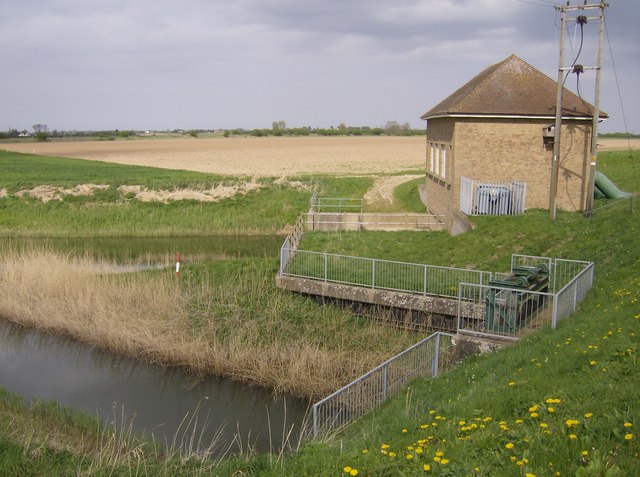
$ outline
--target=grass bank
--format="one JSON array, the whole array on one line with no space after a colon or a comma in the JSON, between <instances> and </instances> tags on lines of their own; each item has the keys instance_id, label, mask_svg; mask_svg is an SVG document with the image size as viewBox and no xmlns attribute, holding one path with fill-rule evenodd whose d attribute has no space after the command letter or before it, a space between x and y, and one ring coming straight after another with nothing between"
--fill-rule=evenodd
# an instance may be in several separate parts
<instances>
[{"instance_id":1,"label":"grass bank","mask_svg":"<svg viewBox=\"0 0 640 477\"><path fill-rule=\"evenodd\" d=\"M324 176L296 177L295 181L272 178L229 177L210 174L114 164L76 159L49 157L0 151L0 170L4 171L0 179L0 236L110 237L189 236L284 233L300 212L307 210L312 191L317 190L325 196L344 197L362 197L372 182L372 178L356 177L341 179ZM146 191L158 192L187 191L202 192L214 188L222 194L228 189L242 186L248 183L253 184L249 192L230 194L214 202L203 202L195 200L173 200L166 203L142 201L120 186L139 186ZM104 187L87 195L59 194L58 198L45 202L28 194L18 195L19 191L29 191L41 186L69 189L88 184L96 184Z\"/></svg>"}]
</instances>

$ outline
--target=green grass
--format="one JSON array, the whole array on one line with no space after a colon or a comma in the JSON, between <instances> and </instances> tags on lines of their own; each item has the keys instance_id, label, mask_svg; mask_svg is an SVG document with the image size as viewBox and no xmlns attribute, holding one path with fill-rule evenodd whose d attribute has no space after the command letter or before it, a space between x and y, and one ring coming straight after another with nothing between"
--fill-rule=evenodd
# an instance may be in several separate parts
<instances>
[{"instance_id":1,"label":"green grass","mask_svg":"<svg viewBox=\"0 0 640 477\"><path fill-rule=\"evenodd\" d=\"M404 183L397 187L394 192L394 197L400 211L419 213L426 213L426 208L420 199L418 189L420 185L424 184L424 176Z\"/></svg>"},{"instance_id":2,"label":"green grass","mask_svg":"<svg viewBox=\"0 0 640 477\"><path fill-rule=\"evenodd\" d=\"M246 180L246 178L113 164L75 159L46 157L0 151L0 189L5 189L9 195L0 199L0 236L117 237L230 235L235 234L280 234L288 224L294 223L298 214L307 210L312 189L317 189L321 195L329 197L362 197L371 184L373 179L359 177L339 179L326 176L311 176L296 178L304 187L300 189L277 183L273 178L261 178L262 189L244 195L240 194L214 203L206 203L189 200L173 201L166 204L155 202L142 202L118 191L118 185L140 185L152 190L171 190L179 188L203 189L222 184L233 184ZM42 201L13 195L17 191L43 185L67 188L86 183L102 184L110 186L89 196L66 196L61 200Z\"/></svg>"},{"instance_id":3,"label":"green grass","mask_svg":"<svg viewBox=\"0 0 640 477\"><path fill-rule=\"evenodd\" d=\"M0 170L4 171L0 179L0 188L5 188L10 193L40 185L53 185L63 187L69 187L79 184L91 183L95 184L122 185L142 185L154 189L171 189L190 186L198 184L204 187L210 187L223 181L224 177L219 175L177 170L171 170L139 166L129 166L89 160L31 155L0 150Z\"/></svg>"}]
</instances>

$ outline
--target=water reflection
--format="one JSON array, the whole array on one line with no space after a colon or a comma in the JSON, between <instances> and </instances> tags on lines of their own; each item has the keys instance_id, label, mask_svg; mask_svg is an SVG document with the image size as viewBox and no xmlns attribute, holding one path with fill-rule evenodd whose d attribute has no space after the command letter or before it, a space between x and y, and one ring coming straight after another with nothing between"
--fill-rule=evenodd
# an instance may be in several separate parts
<instances>
[{"instance_id":1,"label":"water reflection","mask_svg":"<svg viewBox=\"0 0 640 477\"><path fill-rule=\"evenodd\" d=\"M249 444L259 451L278 450L283 444L282 437L292 430L290 443L297 443L308 402L288 397L274 398L268 391L211 377L204 379L188 375L180 370L147 365L131 359L119 357L76 342L64 337L45 335L0 321L0 386L28 399L49 400L98 416L102 421L125 425L132 423L134 432L147 432L159 441L172 443L176 433L191 434L193 429L187 429L188 422L197 423L197 436L202 432L201 443L207 445L219 436L219 451L229 448L234 451Z\"/></svg>"}]
</instances>

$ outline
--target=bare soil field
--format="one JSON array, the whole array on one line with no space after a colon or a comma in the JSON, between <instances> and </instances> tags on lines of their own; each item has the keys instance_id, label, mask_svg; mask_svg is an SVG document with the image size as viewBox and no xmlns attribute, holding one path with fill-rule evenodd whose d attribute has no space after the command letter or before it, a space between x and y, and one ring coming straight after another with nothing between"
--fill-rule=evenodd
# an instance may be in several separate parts
<instances>
[{"instance_id":1,"label":"bare soil field","mask_svg":"<svg viewBox=\"0 0 640 477\"><path fill-rule=\"evenodd\" d=\"M180 169L228 175L261 176L297 176L308 174L360 175L397 173L422 170L424 166L425 140L423 136L401 137L318 137L216 138L212 139L196 138L145 140L14 143L0 144L0 148L11 151L36 154L87 159L124 164L150 166L171 169ZM601 151L633 149L640 149L640 139L600 139Z\"/></svg>"},{"instance_id":2,"label":"bare soil field","mask_svg":"<svg viewBox=\"0 0 640 477\"><path fill-rule=\"evenodd\" d=\"M359 175L394 173L420 170L424 168L425 138L420 136L406 137L315 137L221 138L209 139L197 138L149 140L58 142L1 144L0 148L12 151L43 155L80 158L124 164L150 166L171 169L179 169L228 175L288 177L309 174Z\"/></svg>"}]
</instances>

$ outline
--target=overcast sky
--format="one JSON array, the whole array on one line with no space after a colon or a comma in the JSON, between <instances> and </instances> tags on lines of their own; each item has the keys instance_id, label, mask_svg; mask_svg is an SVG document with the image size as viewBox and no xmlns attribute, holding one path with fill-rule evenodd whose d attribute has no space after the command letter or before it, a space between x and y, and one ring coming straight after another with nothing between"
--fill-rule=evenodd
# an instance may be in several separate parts
<instances>
[{"instance_id":1,"label":"overcast sky","mask_svg":"<svg viewBox=\"0 0 640 477\"><path fill-rule=\"evenodd\" d=\"M559 16L550 0L77 0L0 0L0 131L12 128L32 130L32 124L44 123L52 130L269 128L275 120L285 120L288 126L330 127L342 122L350 126L382 126L389 120L424 127L419 116L485 68L514 53L555 80L558 66ZM612 117L601 127L604 132L624 131L623 110L629 131L640 132L640 4L639 0L610 0L606 13L608 38L604 44L601 108ZM587 66L596 65L597 20L585 25L584 47L577 63ZM566 54L569 64L578 52L580 34L574 22L566 30ZM580 76L581 96L593 103L593 71ZM565 84L575 92L577 83L573 74Z\"/></svg>"}]
</instances>

